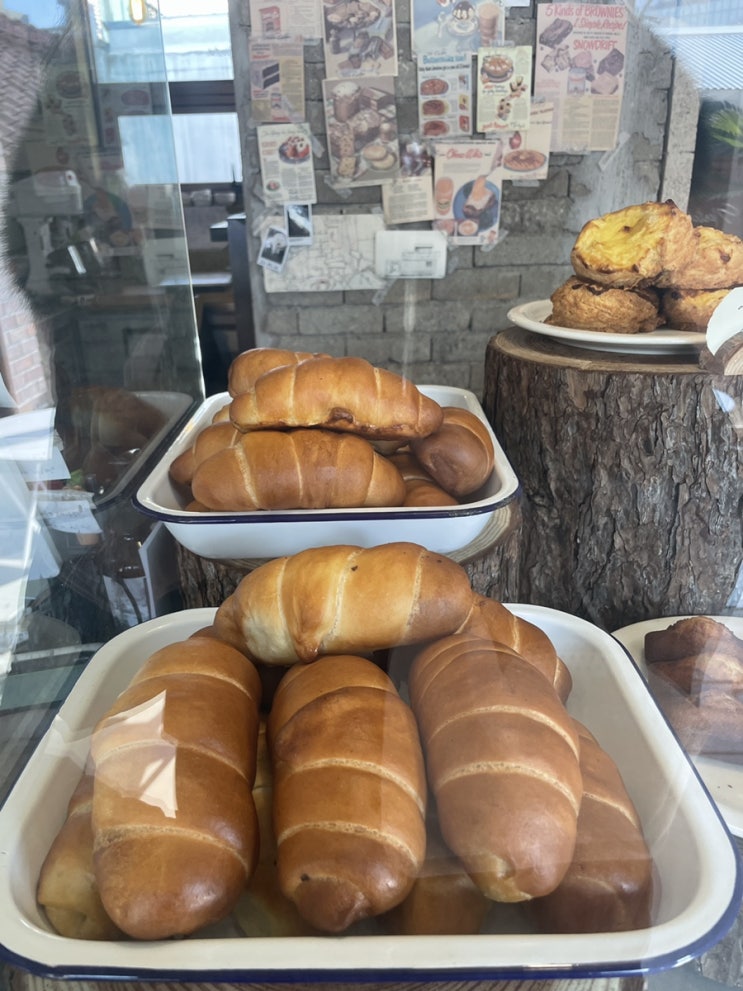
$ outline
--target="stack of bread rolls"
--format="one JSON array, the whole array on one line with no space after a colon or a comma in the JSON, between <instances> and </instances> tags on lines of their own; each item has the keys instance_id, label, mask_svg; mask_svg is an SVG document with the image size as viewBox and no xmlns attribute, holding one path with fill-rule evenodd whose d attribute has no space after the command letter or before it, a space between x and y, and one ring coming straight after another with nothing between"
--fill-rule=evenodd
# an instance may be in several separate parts
<instances>
[{"instance_id":1,"label":"stack of bread rolls","mask_svg":"<svg viewBox=\"0 0 743 991\"><path fill-rule=\"evenodd\" d=\"M715 308L732 288L743 284L743 241L736 236L708 226L694 225L692 219L671 200L632 205L603 215L586 223L578 234L571 253L571 262L575 273L551 294L552 311L546 322L557 326L621 334L643 333L666 327L681 331L704 332Z\"/></svg>"},{"instance_id":2,"label":"stack of bread rolls","mask_svg":"<svg viewBox=\"0 0 743 991\"><path fill-rule=\"evenodd\" d=\"M486 425L470 410L445 407L423 394L409 379L356 357L335 358L328 355L257 347L238 355L229 367L228 382L229 401L170 464L169 473L188 510L198 512L456 505L483 486L494 469L494 447ZM395 461L396 451L404 452L405 462Z\"/></svg>"},{"instance_id":3,"label":"stack of bread rolls","mask_svg":"<svg viewBox=\"0 0 743 991\"><path fill-rule=\"evenodd\" d=\"M342 545L314 548L268 562L250 571L216 611L212 626L153 654L92 730L87 819L79 820L77 798L42 867L37 897L56 930L84 938L111 938L112 931L147 940L189 935L231 916L246 934L276 935L349 932L374 922L380 932L479 932L491 906L549 901L535 915L548 931L596 926L617 929L646 925L652 897L651 861L640 824L614 763L568 714L571 674L545 633L504 606L474 592L463 567L416 544L401 542L370 548ZM397 648L410 652L410 665L398 675L382 659ZM278 672L276 691L260 702L264 671Z\"/></svg>"}]
</instances>

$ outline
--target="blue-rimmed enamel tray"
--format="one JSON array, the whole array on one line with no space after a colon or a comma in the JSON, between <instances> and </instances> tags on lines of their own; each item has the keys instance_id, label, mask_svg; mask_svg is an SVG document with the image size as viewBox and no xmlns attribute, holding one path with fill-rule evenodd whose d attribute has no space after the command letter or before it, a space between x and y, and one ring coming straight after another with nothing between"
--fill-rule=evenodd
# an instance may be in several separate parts
<instances>
[{"instance_id":1,"label":"blue-rimmed enamel tray","mask_svg":"<svg viewBox=\"0 0 743 991\"><path fill-rule=\"evenodd\" d=\"M0 812L0 955L30 971L55 978L78 978L210 981L335 981L597 977L668 969L704 952L724 936L740 910L741 876L735 845L713 801L650 695L640 672L618 641L588 623L552 609L516 604L512 611L544 629L574 676L568 709L590 728L618 765L638 812L659 874L651 927L630 932L583 935L541 935L519 920L501 925L503 916L495 911L483 935L420 937L376 935L269 938L237 936L235 926L183 940L150 943L82 941L55 936L34 899L40 865L64 817L66 805L86 759L90 729L150 653L168 643L181 640L212 621L213 609L188 610L153 620L128 631L103 646L87 666Z\"/></svg>"}]
</instances>

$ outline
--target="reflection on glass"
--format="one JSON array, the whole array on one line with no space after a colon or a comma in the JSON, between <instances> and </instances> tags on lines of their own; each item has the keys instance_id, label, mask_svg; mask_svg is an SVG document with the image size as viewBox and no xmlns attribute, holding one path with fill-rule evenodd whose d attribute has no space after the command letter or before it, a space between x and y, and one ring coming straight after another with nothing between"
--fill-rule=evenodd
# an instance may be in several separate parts
<instances>
[{"instance_id":1,"label":"reflection on glass","mask_svg":"<svg viewBox=\"0 0 743 991\"><path fill-rule=\"evenodd\" d=\"M76 642L100 642L116 631L117 623L100 567L114 543L146 547L150 526L130 508L131 495L144 468L154 460L190 408L203 399L203 382L169 104L161 28L156 4L147 3L141 25L131 20L129 2L13 0L4 6L0 29L15 48L14 85L6 88L0 142L3 153L3 246L0 261L0 488L13 496L0 503L0 693L3 689L2 671L21 663L33 644L33 654L59 643L59 628L69 630ZM40 633L54 623L54 635Z\"/></svg>"}]
</instances>

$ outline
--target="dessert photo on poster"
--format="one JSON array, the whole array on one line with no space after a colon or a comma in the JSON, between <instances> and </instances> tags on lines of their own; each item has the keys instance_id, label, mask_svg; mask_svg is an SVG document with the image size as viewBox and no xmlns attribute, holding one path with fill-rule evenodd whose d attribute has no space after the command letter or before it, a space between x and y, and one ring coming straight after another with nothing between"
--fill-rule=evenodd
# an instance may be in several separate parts
<instances>
[{"instance_id":1,"label":"dessert photo on poster","mask_svg":"<svg viewBox=\"0 0 743 991\"><path fill-rule=\"evenodd\" d=\"M335 183L346 186L364 186L381 184L384 180L398 177L400 173L400 162L394 76L378 76L344 80L323 80L323 90L331 177Z\"/></svg>"}]
</instances>

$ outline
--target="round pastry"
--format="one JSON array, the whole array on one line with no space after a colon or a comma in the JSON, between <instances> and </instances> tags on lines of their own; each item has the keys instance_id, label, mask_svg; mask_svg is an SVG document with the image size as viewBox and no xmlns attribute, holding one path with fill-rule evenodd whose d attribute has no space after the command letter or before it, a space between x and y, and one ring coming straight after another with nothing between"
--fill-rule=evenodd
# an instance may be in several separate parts
<instances>
[{"instance_id":1,"label":"round pastry","mask_svg":"<svg viewBox=\"0 0 743 991\"><path fill-rule=\"evenodd\" d=\"M708 226L698 226L693 229L694 251L693 256L684 267L667 269L657 281L657 285L664 288L712 290L730 288L743 284L743 240L736 236Z\"/></svg>"},{"instance_id":2,"label":"round pastry","mask_svg":"<svg viewBox=\"0 0 743 991\"><path fill-rule=\"evenodd\" d=\"M729 293L730 289L693 290L679 289L670 289L663 292L661 298L661 309L667 324L677 330L687 332L705 332L711 316L715 309Z\"/></svg>"},{"instance_id":3,"label":"round pastry","mask_svg":"<svg viewBox=\"0 0 743 991\"><path fill-rule=\"evenodd\" d=\"M652 288L638 289L621 289L586 281L572 276L551 295L552 313L545 321L549 324L566 328L625 334L654 331L663 321L659 313L660 295Z\"/></svg>"},{"instance_id":4,"label":"round pastry","mask_svg":"<svg viewBox=\"0 0 743 991\"><path fill-rule=\"evenodd\" d=\"M604 215L585 224L578 235L571 253L571 260L575 273L583 279L604 285L626 288L644 287L653 284L665 270L682 268L690 261L694 251L693 225L690 217L676 206L670 199L664 202L649 202L624 208Z\"/></svg>"}]
</instances>

